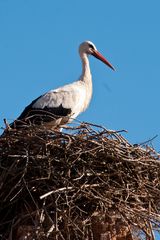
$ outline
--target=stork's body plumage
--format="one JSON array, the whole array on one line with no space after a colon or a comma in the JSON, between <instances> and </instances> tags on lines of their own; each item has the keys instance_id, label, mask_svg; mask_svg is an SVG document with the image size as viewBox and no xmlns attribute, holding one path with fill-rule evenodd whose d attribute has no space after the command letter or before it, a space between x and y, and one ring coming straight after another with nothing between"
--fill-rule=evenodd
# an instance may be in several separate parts
<instances>
[{"instance_id":1,"label":"stork's body plumage","mask_svg":"<svg viewBox=\"0 0 160 240\"><path fill-rule=\"evenodd\" d=\"M39 124L43 124L47 127L52 128L63 126L65 124L70 122L78 116L81 112L85 111L89 104L92 96L92 78L89 64L88 55L92 55L99 59L109 66L110 68L114 69L110 63L98 52L94 44L89 41L86 41L81 44L79 48L79 52L82 62L82 73L78 81L72 83L48 92L45 94L34 100L31 104L27 106L19 117L15 122L14 126L16 127L28 124L29 123ZM11 126L13 127L13 123Z\"/></svg>"}]
</instances>

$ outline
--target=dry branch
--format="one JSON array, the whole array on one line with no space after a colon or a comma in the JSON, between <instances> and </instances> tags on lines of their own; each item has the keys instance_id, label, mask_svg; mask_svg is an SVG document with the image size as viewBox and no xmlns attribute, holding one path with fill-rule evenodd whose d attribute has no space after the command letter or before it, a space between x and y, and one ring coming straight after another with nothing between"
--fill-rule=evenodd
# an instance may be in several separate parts
<instances>
[{"instance_id":1,"label":"dry branch","mask_svg":"<svg viewBox=\"0 0 160 240\"><path fill-rule=\"evenodd\" d=\"M101 239L106 240L139 239L143 236L147 239L154 239L154 229L160 230L160 155L150 146L142 147L139 145L132 145L121 135L123 131L110 131L102 127L91 124L83 124L76 128L70 128L62 133L54 131L50 132L44 129L39 129L32 126L27 129L15 130L7 130L0 138L0 232L2 239L63 239L67 240L76 239Z\"/></svg>"}]
</instances>

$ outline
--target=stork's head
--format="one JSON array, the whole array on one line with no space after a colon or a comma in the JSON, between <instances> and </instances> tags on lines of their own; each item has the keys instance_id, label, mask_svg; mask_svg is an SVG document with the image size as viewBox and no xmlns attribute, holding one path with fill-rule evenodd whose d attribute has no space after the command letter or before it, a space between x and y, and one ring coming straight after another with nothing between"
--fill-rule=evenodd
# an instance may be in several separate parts
<instances>
[{"instance_id":1,"label":"stork's head","mask_svg":"<svg viewBox=\"0 0 160 240\"><path fill-rule=\"evenodd\" d=\"M83 57L84 54L91 55L92 55L103 62L104 63L108 66L113 70L115 70L113 66L106 60L100 52L99 53L95 45L90 41L86 41L82 43L81 43L79 47L79 52L81 57Z\"/></svg>"}]
</instances>

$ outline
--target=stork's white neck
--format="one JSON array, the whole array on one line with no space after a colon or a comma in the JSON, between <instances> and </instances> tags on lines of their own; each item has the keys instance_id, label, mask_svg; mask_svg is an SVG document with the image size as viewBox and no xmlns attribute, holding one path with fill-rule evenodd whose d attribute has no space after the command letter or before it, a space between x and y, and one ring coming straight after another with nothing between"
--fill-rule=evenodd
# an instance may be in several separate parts
<instances>
[{"instance_id":1,"label":"stork's white neck","mask_svg":"<svg viewBox=\"0 0 160 240\"><path fill-rule=\"evenodd\" d=\"M90 68L88 57L89 56L85 53L83 53L80 55L82 62L82 73L79 80L83 81L87 83L91 83L92 79Z\"/></svg>"},{"instance_id":2,"label":"stork's white neck","mask_svg":"<svg viewBox=\"0 0 160 240\"><path fill-rule=\"evenodd\" d=\"M88 106L90 102L92 95L92 78L90 70L89 60L88 59L88 55L85 53L84 53L80 54L80 55L82 62L82 73L79 79L79 81L83 82L83 83L85 86L85 91L86 95L84 99L84 102L82 106L82 111L84 111Z\"/></svg>"}]
</instances>

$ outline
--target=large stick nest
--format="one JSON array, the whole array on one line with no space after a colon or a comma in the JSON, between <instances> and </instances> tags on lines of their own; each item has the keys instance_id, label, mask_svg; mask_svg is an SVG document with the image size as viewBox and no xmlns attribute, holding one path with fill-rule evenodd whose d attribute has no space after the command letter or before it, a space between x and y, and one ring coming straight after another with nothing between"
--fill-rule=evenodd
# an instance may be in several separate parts
<instances>
[{"instance_id":1,"label":"large stick nest","mask_svg":"<svg viewBox=\"0 0 160 240\"><path fill-rule=\"evenodd\" d=\"M159 230L160 216L160 155L150 146L131 145L120 133L122 132L110 131L100 127L87 124L83 124L76 128L67 130L63 133L44 130L31 127L27 129L13 130L7 132L1 136L0 141L0 234L3 239L85 239L139 239L144 236L148 239L154 239L154 229Z\"/></svg>"}]
</instances>

